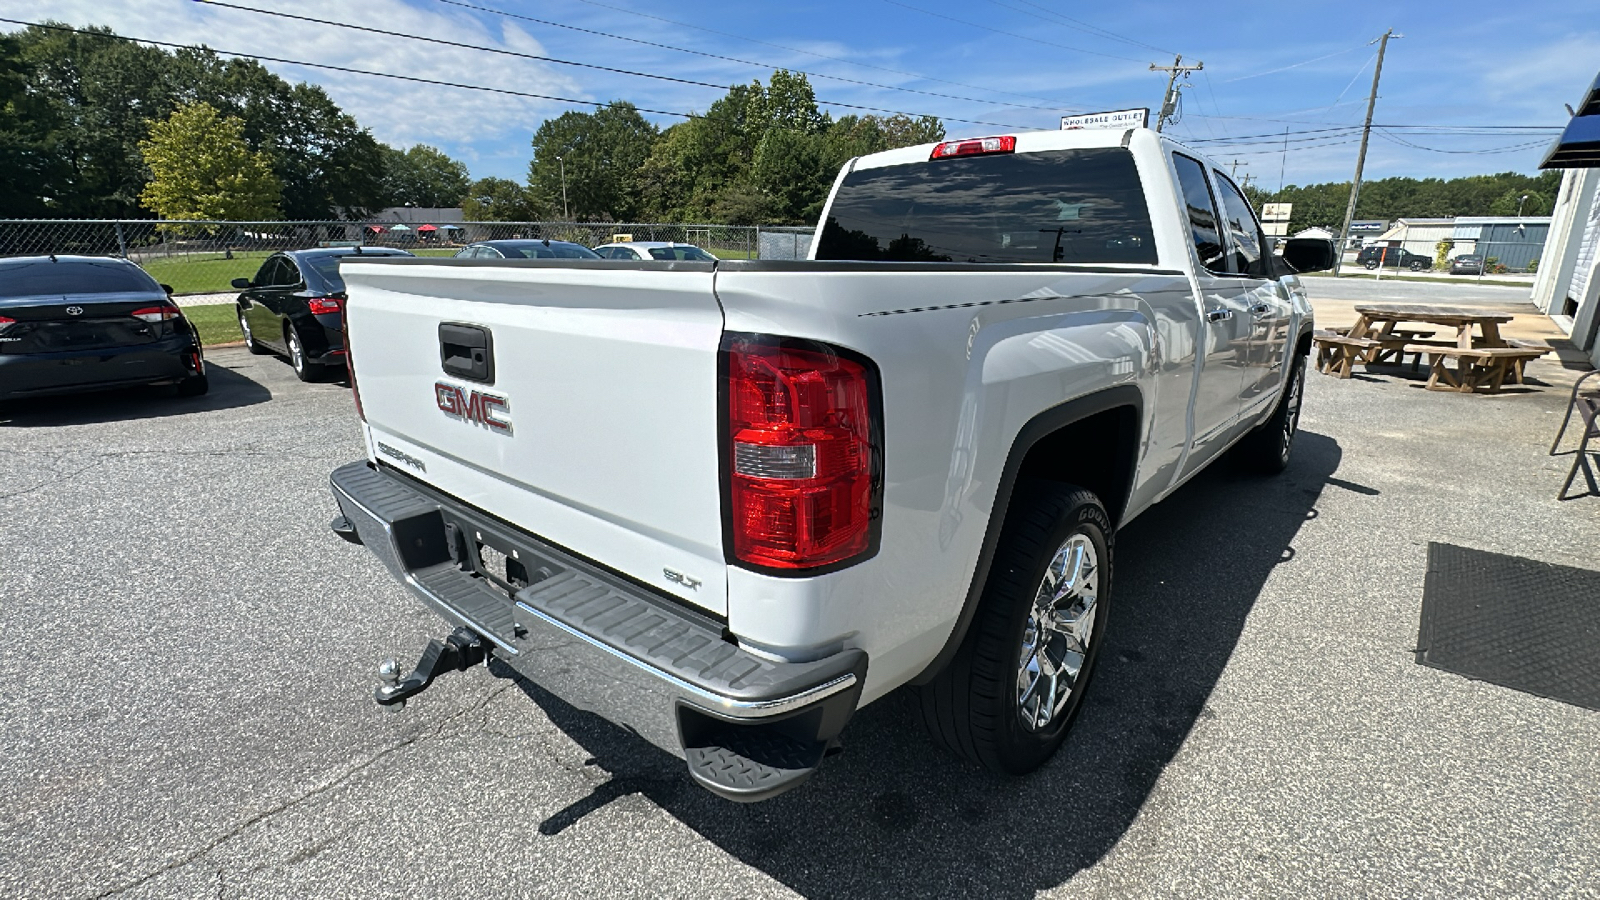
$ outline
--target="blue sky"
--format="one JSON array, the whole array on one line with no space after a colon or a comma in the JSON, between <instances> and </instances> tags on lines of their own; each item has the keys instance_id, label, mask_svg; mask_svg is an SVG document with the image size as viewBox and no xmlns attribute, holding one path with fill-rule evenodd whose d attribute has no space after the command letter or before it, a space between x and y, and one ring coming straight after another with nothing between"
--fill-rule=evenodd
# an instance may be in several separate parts
<instances>
[{"instance_id":1,"label":"blue sky","mask_svg":"<svg viewBox=\"0 0 1600 900\"><path fill-rule=\"evenodd\" d=\"M1262 188L1349 178L1357 152L1353 132L1332 130L1361 123L1376 47L1368 44L1390 26L1405 37L1389 44L1375 121L1387 127L1372 137L1367 178L1535 171L1546 141L1539 133L1441 133L1423 126L1561 126L1600 66L1600 0L1359 4L1217 4L1204 16L1191 4L1132 0L1111 4L1026 0L817 0L646 3L634 0L459 0L560 24L565 28L468 9L446 0L228 0L235 4L720 85L766 78L773 65L810 72L819 100L944 117L952 137L1057 126L1062 113L1159 105L1165 76L1148 70L1150 63L1205 62L1184 92L1183 119L1169 130L1240 166ZM53 0L49 5L0 0L8 18L109 25L123 34L583 100L626 99L645 109L702 112L724 89L650 79L293 21L182 0ZM431 143L462 159L476 176L525 177L533 129L573 105L270 63L284 77L321 84L381 140L400 146ZM636 40L621 41L573 29L604 31ZM645 45L638 40L670 45L710 56ZM681 119L651 115L662 126ZM824 106L837 117L852 110Z\"/></svg>"}]
</instances>

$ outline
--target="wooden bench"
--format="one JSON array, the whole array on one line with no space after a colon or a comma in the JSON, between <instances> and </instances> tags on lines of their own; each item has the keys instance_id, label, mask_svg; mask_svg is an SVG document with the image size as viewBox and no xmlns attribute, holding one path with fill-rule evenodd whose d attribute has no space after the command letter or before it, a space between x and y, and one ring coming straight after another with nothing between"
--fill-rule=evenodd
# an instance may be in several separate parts
<instances>
[{"instance_id":1,"label":"wooden bench","mask_svg":"<svg viewBox=\"0 0 1600 900\"><path fill-rule=\"evenodd\" d=\"M1510 338L1505 341L1506 345L1512 348L1531 351L1536 349L1541 354L1552 352L1554 348L1542 341ZM1524 383L1524 369L1528 359L1523 357L1513 361L1515 383L1520 384Z\"/></svg>"},{"instance_id":2,"label":"wooden bench","mask_svg":"<svg viewBox=\"0 0 1600 900\"><path fill-rule=\"evenodd\" d=\"M1426 387L1430 390L1470 393L1483 386L1489 394L1498 392L1508 372L1515 372L1520 379L1518 364L1543 355L1545 350L1511 347L1490 347L1478 348L1442 347L1429 344L1413 344L1404 346L1404 352L1425 354L1430 358L1431 372ZM1453 358L1457 364L1453 370L1445 363Z\"/></svg>"},{"instance_id":3,"label":"wooden bench","mask_svg":"<svg viewBox=\"0 0 1600 900\"><path fill-rule=\"evenodd\" d=\"M1353 338L1328 331L1315 331L1313 337L1318 349L1317 364L1318 371L1344 379L1350 378L1355 364L1363 360L1367 353L1382 346L1380 341L1363 338Z\"/></svg>"}]
</instances>

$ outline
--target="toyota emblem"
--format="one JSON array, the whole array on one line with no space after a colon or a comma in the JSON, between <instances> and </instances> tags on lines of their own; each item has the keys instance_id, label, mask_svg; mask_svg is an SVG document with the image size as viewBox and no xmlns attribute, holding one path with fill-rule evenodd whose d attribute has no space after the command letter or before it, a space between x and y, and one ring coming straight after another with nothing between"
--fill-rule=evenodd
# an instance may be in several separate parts
<instances>
[{"instance_id":1,"label":"toyota emblem","mask_svg":"<svg viewBox=\"0 0 1600 900\"><path fill-rule=\"evenodd\" d=\"M65 310L67 314L74 316L83 315L84 309L79 306L68 306Z\"/></svg>"}]
</instances>

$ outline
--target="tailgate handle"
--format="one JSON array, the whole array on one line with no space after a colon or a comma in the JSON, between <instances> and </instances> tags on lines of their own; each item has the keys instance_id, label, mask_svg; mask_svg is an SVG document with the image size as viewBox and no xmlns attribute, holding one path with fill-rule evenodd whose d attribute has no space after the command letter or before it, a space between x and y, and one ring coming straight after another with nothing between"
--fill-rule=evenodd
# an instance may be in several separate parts
<instances>
[{"instance_id":1,"label":"tailgate handle","mask_svg":"<svg viewBox=\"0 0 1600 900\"><path fill-rule=\"evenodd\" d=\"M468 380L489 384L494 383L494 368L492 334L487 328L468 324L440 323L439 328L440 355L443 371L447 374Z\"/></svg>"}]
</instances>

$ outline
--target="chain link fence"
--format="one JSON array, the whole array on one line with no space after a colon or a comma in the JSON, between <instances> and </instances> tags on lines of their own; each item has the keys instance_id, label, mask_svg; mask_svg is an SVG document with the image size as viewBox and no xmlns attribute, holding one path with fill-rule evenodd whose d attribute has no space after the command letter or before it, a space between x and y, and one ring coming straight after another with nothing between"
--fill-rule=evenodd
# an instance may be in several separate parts
<instances>
[{"instance_id":1,"label":"chain link fence","mask_svg":"<svg viewBox=\"0 0 1600 900\"><path fill-rule=\"evenodd\" d=\"M0 256L69 255L119 256L135 262L179 295L229 292L231 279L252 277L266 258L276 251L352 245L395 247L423 256L450 256L466 244L483 240L525 238L570 241L592 247L619 241L667 241L694 244L723 259L756 259L762 255L761 227L652 223L493 222L437 222L422 224L375 221L230 222L214 221L96 220L0 220ZM794 229L777 229L804 257L809 238L802 245L788 234ZM775 244L768 256L781 251Z\"/></svg>"}]
</instances>

